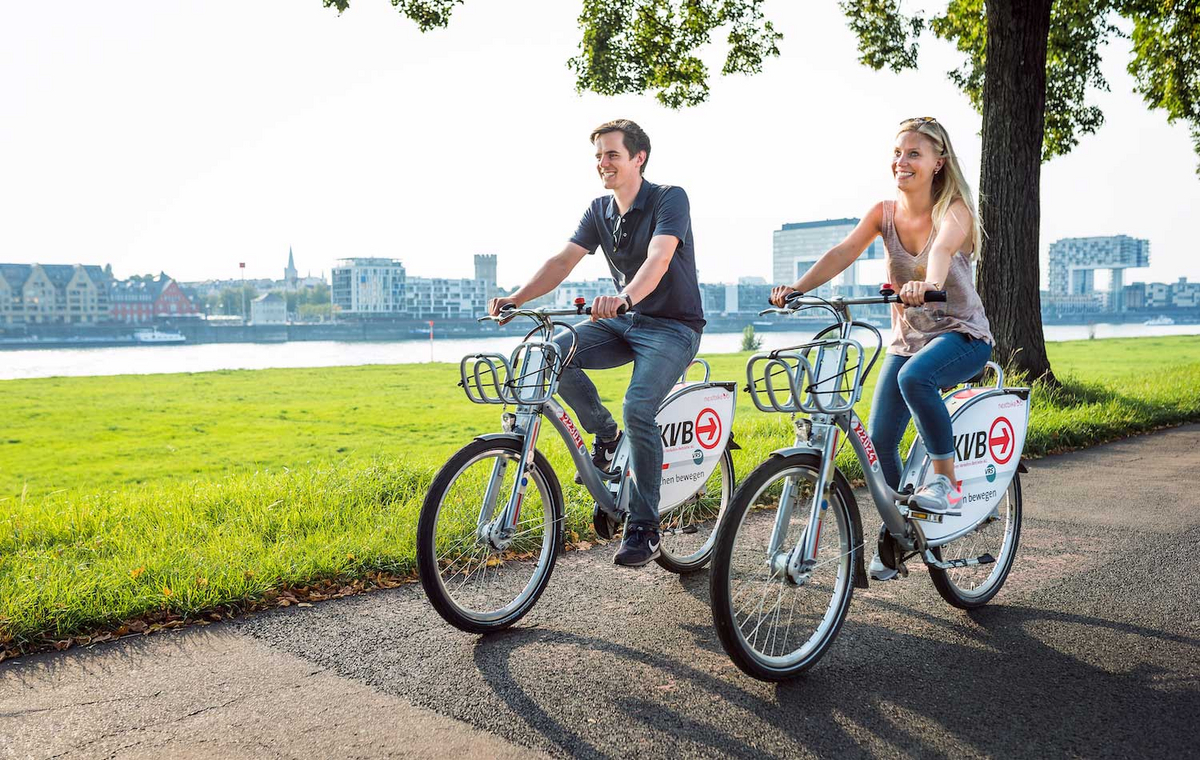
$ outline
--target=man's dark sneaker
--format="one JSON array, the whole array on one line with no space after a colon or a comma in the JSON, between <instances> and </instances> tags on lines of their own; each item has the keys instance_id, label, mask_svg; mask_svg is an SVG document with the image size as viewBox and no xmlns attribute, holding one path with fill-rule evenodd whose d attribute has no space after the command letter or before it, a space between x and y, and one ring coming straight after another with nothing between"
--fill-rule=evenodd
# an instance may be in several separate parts
<instances>
[{"instance_id":1,"label":"man's dark sneaker","mask_svg":"<svg viewBox=\"0 0 1200 760\"><path fill-rule=\"evenodd\" d=\"M639 526L627 526L619 549L614 556L613 560L615 564L629 567L640 567L652 561L660 556L660 538L658 530Z\"/></svg>"},{"instance_id":2,"label":"man's dark sneaker","mask_svg":"<svg viewBox=\"0 0 1200 760\"><path fill-rule=\"evenodd\" d=\"M623 436L623 432L619 431L617 437L610 441L601 441L598 436L594 440L592 452L592 460L595 467L606 472L610 472L613 464L618 446ZM575 479L576 484L582 484L582 477L576 472Z\"/></svg>"}]
</instances>

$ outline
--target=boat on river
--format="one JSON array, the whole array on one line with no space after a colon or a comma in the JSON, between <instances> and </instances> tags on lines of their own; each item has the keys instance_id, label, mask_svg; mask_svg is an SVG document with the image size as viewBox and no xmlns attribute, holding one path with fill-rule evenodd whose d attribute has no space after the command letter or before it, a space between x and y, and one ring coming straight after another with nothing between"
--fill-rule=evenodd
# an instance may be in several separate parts
<instances>
[{"instance_id":1,"label":"boat on river","mask_svg":"<svg viewBox=\"0 0 1200 760\"><path fill-rule=\"evenodd\" d=\"M174 344L186 342L186 337L180 333L159 331L156 327L148 330L139 330L134 332L132 337L135 342L141 344Z\"/></svg>"}]
</instances>

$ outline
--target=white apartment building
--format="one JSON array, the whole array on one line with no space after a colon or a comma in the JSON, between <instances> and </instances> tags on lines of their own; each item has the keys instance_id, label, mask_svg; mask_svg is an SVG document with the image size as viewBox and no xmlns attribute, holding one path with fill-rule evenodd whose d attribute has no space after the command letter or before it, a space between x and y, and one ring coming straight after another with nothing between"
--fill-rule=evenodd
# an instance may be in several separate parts
<instances>
[{"instance_id":1,"label":"white apartment building","mask_svg":"<svg viewBox=\"0 0 1200 760\"><path fill-rule=\"evenodd\" d=\"M773 232L773 280L775 284L792 284L816 262L825 252L844 239L860 223L858 217L783 224L781 228ZM837 287L839 293L851 294L859 283L859 265L862 260L883 259L883 244L876 238L856 262L830 283L823 286L815 292L820 296L830 296ZM872 281L871 286L879 284Z\"/></svg>"},{"instance_id":2,"label":"white apartment building","mask_svg":"<svg viewBox=\"0 0 1200 760\"><path fill-rule=\"evenodd\" d=\"M251 324L255 325L276 324L286 324L287 320L286 310L287 306L286 299L277 292L271 292L257 297L251 304Z\"/></svg>"},{"instance_id":3,"label":"white apartment building","mask_svg":"<svg viewBox=\"0 0 1200 760\"><path fill-rule=\"evenodd\" d=\"M380 316L403 317L407 279L403 265L397 260L382 258L351 258L340 260L338 265L332 271L331 299L336 311L346 314L365 316Z\"/></svg>"},{"instance_id":4,"label":"white apartment building","mask_svg":"<svg viewBox=\"0 0 1200 760\"><path fill-rule=\"evenodd\" d=\"M429 278L408 277L402 262L393 259L373 258L342 259L332 272L331 300L339 314L357 317L382 317L427 320L472 318L485 313L488 299L496 289L494 278L495 256L476 256L476 272L485 276L473 279Z\"/></svg>"}]
</instances>

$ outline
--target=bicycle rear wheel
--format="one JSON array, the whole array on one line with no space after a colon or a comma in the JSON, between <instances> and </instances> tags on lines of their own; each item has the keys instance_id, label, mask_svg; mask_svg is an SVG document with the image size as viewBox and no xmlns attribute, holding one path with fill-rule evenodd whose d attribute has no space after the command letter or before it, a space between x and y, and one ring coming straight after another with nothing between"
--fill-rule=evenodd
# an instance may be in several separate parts
<instances>
[{"instance_id":1,"label":"bicycle rear wheel","mask_svg":"<svg viewBox=\"0 0 1200 760\"><path fill-rule=\"evenodd\" d=\"M942 598L953 606L963 609L980 607L992 599L1004 584L1012 567L1019 540L1022 515L1022 500L1019 474L1014 473L1013 478L996 508L996 513L970 533L931 551L939 560L970 559L989 554L996 560L992 563L944 570L932 567L928 567L931 579Z\"/></svg>"},{"instance_id":2,"label":"bicycle rear wheel","mask_svg":"<svg viewBox=\"0 0 1200 760\"><path fill-rule=\"evenodd\" d=\"M731 453L727 449L722 455L717 466L693 497L667 510L660 511L661 556L656 561L666 570L681 574L694 572L704 567L711 558L719 525L730 500L736 483Z\"/></svg>"},{"instance_id":3,"label":"bicycle rear wheel","mask_svg":"<svg viewBox=\"0 0 1200 760\"><path fill-rule=\"evenodd\" d=\"M521 444L517 439L476 440L454 454L435 476L422 507L417 532L417 561L421 583L432 604L447 622L466 632L485 633L507 628L526 614L535 604L547 585L562 544L563 502L558 480L545 457L539 451L525 472L528 482L511 542L501 551L483 535L483 528L503 511L517 477L522 477L520 464ZM488 493L494 496L485 507Z\"/></svg>"},{"instance_id":4,"label":"bicycle rear wheel","mask_svg":"<svg viewBox=\"0 0 1200 760\"><path fill-rule=\"evenodd\" d=\"M778 681L794 677L816 663L834 642L847 613L852 596L860 546L853 538L860 534L853 494L843 478L835 473L819 531L815 564L798 583L768 554L783 488L790 481L793 494L791 520L780 548L784 553L803 542L821 459L813 454L798 454L786 457L771 457L748 476L736 491L719 530L710 581L714 621L724 649L743 672L761 680Z\"/></svg>"}]
</instances>

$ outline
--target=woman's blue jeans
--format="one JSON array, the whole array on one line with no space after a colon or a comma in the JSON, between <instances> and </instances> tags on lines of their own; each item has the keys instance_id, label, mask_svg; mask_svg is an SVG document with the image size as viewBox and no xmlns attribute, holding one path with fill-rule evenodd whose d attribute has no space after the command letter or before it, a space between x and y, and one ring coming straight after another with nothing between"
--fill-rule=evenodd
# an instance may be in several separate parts
<instances>
[{"instance_id":1,"label":"woman's blue jeans","mask_svg":"<svg viewBox=\"0 0 1200 760\"><path fill-rule=\"evenodd\" d=\"M941 389L964 382L981 371L991 354L991 347L987 342L954 331L935 336L919 351L910 357L888 354L883 362L876 388L869 421L870 435L878 453L883 474L889 486L898 490L901 473L899 446L910 418L914 419L916 428L931 459L950 459L955 455L951 420L942 398Z\"/></svg>"},{"instance_id":2,"label":"woman's blue jeans","mask_svg":"<svg viewBox=\"0 0 1200 760\"><path fill-rule=\"evenodd\" d=\"M575 325L578 341L574 358L561 374L558 394L571 406L584 429L603 440L610 440L618 434L618 425L602 403L596 388L582 370L611 368L634 362L632 377L624 398L623 417L629 442L630 464L634 479L630 493L628 524L658 530L658 513L662 474L662 442L656 420L658 408L697 353L701 335L678 320L646 316L635 312L612 318ZM570 335L564 331L554 338L564 352L570 343Z\"/></svg>"}]
</instances>

